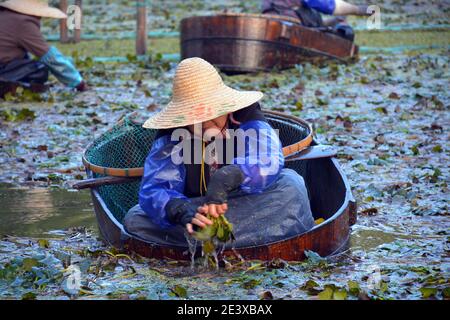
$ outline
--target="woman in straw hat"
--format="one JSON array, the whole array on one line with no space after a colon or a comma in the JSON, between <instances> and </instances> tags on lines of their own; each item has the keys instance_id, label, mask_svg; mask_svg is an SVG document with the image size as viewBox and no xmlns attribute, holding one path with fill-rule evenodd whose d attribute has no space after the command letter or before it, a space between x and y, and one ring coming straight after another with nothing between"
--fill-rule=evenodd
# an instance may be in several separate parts
<instances>
[{"instance_id":1,"label":"woman in straw hat","mask_svg":"<svg viewBox=\"0 0 450 320\"><path fill-rule=\"evenodd\" d=\"M9 0L0 2L0 91L6 92L8 87L12 92L17 85L26 87L41 87L48 80L48 70L61 82L71 88L75 88L79 91L85 91L87 87L80 74L69 59L60 53L56 47L50 46L45 40L40 30L40 21L41 17L60 19L67 18L66 14L56 8L49 7L47 1L39 0ZM36 56L38 60L32 60L28 54Z\"/></svg>"},{"instance_id":2,"label":"woman in straw hat","mask_svg":"<svg viewBox=\"0 0 450 320\"><path fill-rule=\"evenodd\" d=\"M144 173L139 193L139 204L132 208L124 219L124 225L128 232L155 243L174 245L186 245L185 232L193 233L196 228L202 228L213 223L207 216L217 217L223 214L234 224L237 246L258 245L304 232L314 225L304 180L295 171L284 168L284 160L281 143L276 132L269 124L261 110L258 102L264 94L256 91L238 91L226 86L213 66L201 58L190 58L182 61L177 68L174 80L172 101L160 112L150 117L144 124L145 128L159 129L145 164Z\"/></svg>"}]
</instances>

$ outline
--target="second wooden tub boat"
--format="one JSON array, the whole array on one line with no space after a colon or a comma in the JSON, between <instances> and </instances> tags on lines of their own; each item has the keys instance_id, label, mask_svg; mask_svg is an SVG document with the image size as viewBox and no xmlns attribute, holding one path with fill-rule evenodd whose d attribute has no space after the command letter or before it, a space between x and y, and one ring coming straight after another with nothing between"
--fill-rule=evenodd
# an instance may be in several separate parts
<instances>
[{"instance_id":1,"label":"second wooden tub boat","mask_svg":"<svg viewBox=\"0 0 450 320\"><path fill-rule=\"evenodd\" d=\"M309 28L302 25L298 19L276 15L248 14L217 14L219 15L193 17L182 19L180 26L180 43L182 59L193 57L200 57L210 62L223 71L229 73L268 71L275 69L284 69L293 67L303 61L319 57L324 57L344 60L357 56L358 48L353 42L336 35L318 28Z\"/></svg>"},{"instance_id":2,"label":"second wooden tub boat","mask_svg":"<svg viewBox=\"0 0 450 320\"><path fill-rule=\"evenodd\" d=\"M86 183L80 183L78 187L90 186L96 215L101 234L106 242L110 245L132 251L146 257L161 259L167 258L179 260L187 260L191 257L187 245L183 247L165 246L149 242L135 235L128 233L121 222L129 209L137 203L143 162L151 146L156 131L142 128L142 122L128 118L106 133L89 146L83 158L89 178L97 179ZM311 250L323 256L329 256L346 248L350 233L350 227L356 220L356 206L346 177L335 158L327 157L305 160L304 150L287 156L285 166L298 172L305 180L309 195L314 218L325 220L309 231L284 240L253 247L236 247L235 251L225 250L223 255L235 255L236 251L246 259L269 260L279 258L288 261L298 261L305 258L304 250ZM283 146L292 146L300 140L306 142L311 135L311 127L300 119L277 112L265 111L266 116L273 127L278 129ZM125 175L118 168L130 168ZM202 251L198 248L196 254ZM123 177L112 176L119 174ZM107 167L111 169L99 169Z\"/></svg>"}]
</instances>

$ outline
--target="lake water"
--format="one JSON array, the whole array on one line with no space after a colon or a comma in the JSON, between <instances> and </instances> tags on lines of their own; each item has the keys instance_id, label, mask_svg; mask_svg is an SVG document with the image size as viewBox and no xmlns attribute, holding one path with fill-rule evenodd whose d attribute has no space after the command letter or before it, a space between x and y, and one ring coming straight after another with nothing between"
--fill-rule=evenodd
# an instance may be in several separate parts
<instances>
[{"instance_id":1,"label":"lake water","mask_svg":"<svg viewBox=\"0 0 450 320\"><path fill-rule=\"evenodd\" d=\"M86 227L97 231L94 212L92 204L89 190L77 191L70 191L58 188L53 189L41 188L14 188L4 184L0 186L0 235L8 235L32 237L44 237L49 235L49 232L76 227Z\"/></svg>"},{"instance_id":2,"label":"lake water","mask_svg":"<svg viewBox=\"0 0 450 320\"><path fill-rule=\"evenodd\" d=\"M186 292L186 297L196 299L258 299L263 295L272 295L276 298L287 299L322 299L317 293L331 290L335 293L326 299L333 299L343 294L349 299L362 298L382 299L397 298L421 298L423 289L439 297L444 296L449 277L450 266L445 247L445 217L415 217L411 219L393 219L389 216L360 217L351 234L350 248L339 256L325 260L313 257L306 262L290 264L282 268L256 261L248 261L243 265L236 265L230 270L213 271L203 269L201 261L197 261L197 267L192 271L188 263L181 262L138 258L129 253L116 256L115 250L104 245L98 238L96 222L89 191L74 191L56 188L13 188L8 185L0 185L0 213L0 291L3 298L24 298L31 292L31 297L39 299L65 299L69 296L84 299L171 299L179 297L173 292ZM66 289L63 278L67 261L81 269L84 288L79 294ZM26 262L38 265L30 272L24 272ZM353 296L351 286L357 285L359 294ZM43 289L36 288L37 283L46 285Z\"/></svg>"}]
</instances>

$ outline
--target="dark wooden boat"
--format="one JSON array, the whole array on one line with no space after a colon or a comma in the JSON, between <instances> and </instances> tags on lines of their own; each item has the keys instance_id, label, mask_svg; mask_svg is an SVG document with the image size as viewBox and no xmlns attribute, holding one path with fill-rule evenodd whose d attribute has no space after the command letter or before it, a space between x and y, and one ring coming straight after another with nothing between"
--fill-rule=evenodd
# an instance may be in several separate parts
<instances>
[{"instance_id":1,"label":"dark wooden boat","mask_svg":"<svg viewBox=\"0 0 450 320\"><path fill-rule=\"evenodd\" d=\"M323 256L333 255L346 248L349 238L351 225L356 221L356 204L353 198L350 187L346 177L335 158L322 158L306 160L300 160L301 153L286 158L286 167L294 169L304 178L308 189L312 211L315 219L322 218L326 220L307 232L291 238L260 246L236 248L234 249L246 259L269 260L279 258L289 261L298 261L304 259L304 250L311 250ZM143 256L160 259L167 258L179 260L186 260L191 258L187 247L163 246L145 241L137 236L129 234L122 225L122 219L130 207L137 203L137 195L140 181L140 177L112 177L112 184L104 185L99 184L91 189L92 197L100 232L106 242L110 245L135 252ZM297 118L272 111L265 111L267 117L273 127L280 130L280 138L283 145L288 145L301 137L293 137L299 134L307 134L306 129L304 133L292 126L298 123ZM100 142L100 149L112 150L110 143L123 143L128 140L123 138L121 134L115 134L112 140ZM87 169L89 178L97 178L102 176ZM142 151L133 148L128 151L146 154L147 150ZM224 255L235 255L231 250L225 250ZM135 129L127 128L124 132L128 133ZM137 124L135 128L140 128L141 124Z\"/></svg>"},{"instance_id":2,"label":"dark wooden boat","mask_svg":"<svg viewBox=\"0 0 450 320\"><path fill-rule=\"evenodd\" d=\"M357 56L358 48L353 42L321 29L304 27L297 19L276 15L246 14L220 14L212 16L202 16L186 18L181 21L180 30L181 59L192 57L201 57L225 72L232 73L265 71L290 68L303 61L318 57L325 57L343 60Z\"/></svg>"}]
</instances>

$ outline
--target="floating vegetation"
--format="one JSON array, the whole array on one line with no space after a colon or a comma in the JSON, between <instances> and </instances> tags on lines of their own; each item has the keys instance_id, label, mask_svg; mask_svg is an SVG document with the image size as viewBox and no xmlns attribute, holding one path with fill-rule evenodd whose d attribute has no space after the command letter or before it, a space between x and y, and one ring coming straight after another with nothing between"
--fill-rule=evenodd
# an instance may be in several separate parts
<instances>
[{"instance_id":1,"label":"floating vegetation","mask_svg":"<svg viewBox=\"0 0 450 320\"><path fill-rule=\"evenodd\" d=\"M35 112L27 108L23 108L19 110L15 109L3 110L0 111L0 118L1 118L6 121L15 122L30 120L32 120L36 117Z\"/></svg>"},{"instance_id":2,"label":"floating vegetation","mask_svg":"<svg viewBox=\"0 0 450 320\"><path fill-rule=\"evenodd\" d=\"M243 261L237 257L227 257L228 263L217 272L202 268L190 269L190 262L156 261L115 251L105 246L94 236L81 230L43 235L41 230L60 229L70 225L89 224L93 215L84 205L70 203L68 196L55 198L21 190L1 192L2 214L2 233L36 236L37 239L9 237L0 240L0 298L6 299L246 299L450 299L448 180L450 175L448 132L450 97L448 91L450 57L447 49L361 55L355 64L339 64L333 61L319 64L304 63L293 69L277 72L223 77L226 83L238 89L264 91L263 108L280 110L303 118L312 124L318 141L339 147L338 159L348 178L358 205L358 220L352 231L350 249L337 257L325 259L310 251L306 261L300 263ZM152 39L154 46L165 45L144 61L130 54L124 63L94 63L94 56L123 56L134 51L134 40L84 41L78 44L57 45L66 53L73 55L92 90L78 95L50 78L50 92L36 97L24 91L0 101L0 181L12 183L17 187L38 187L67 188L85 176L79 154L92 140L93 135L99 135L130 111L154 112L170 100L174 66L162 60L158 52L177 52L178 39ZM383 24L415 23L418 27L432 23L448 23L447 12L439 8L440 1L427 1L414 6L405 6L403 1L383 1ZM113 11L87 0L82 6L98 15L84 14L84 34L93 33L101 27L105 34L112 35L134 30L135 7L117 3L124 15L114 16ZM149 29L165 28L176 30L190 2L166 1L163 6L153 6ZM210 11L225 8L247 12L259 10L260 1L195 2L196 10ZM357 33L357 42L367 46L384 41L391 45L404 40L404 34L381 31L366 32L363 38ZM436 38L444 45L448 31L430 30L425 32L408 31L408 44L416 43L418 35L427 38L424 45ZM71 274L70 264L80 269L80 289L75 290L63 285ZM43 210L36 202L37 195L53 207ZM45 35L53 30L49 19L43 22ZM367 19L349 20L350 24L365 25ZM69 212L61 209L69 204L72 208ZM220 242L214 245L220 254ZM83 203L92 201L87 196Z\"/></svg>"},{"instance_id":3,"label":"floating vegetation","mask_svg":"<svg viewBox=\"0 0 450 320\"><path fill-rule=\"evenodd\" d=\"M233 225L228 221L224 215L221 215L217 218L207 215L208 219L212 220L213 224L207 226L199 231L195 232L193 235L194 238L202 242L202 250L203 256L205 260L205 265L209 265L217 268L219 267L218 254L221 254L223 250L226 243L234 241L235 239L233 232Z\"/></svg>"},{"instance_id":4,"label":"floating vegetation","mask_svg":"<svg viewBox=\"0 0 450 320\"><path fill-rule=\"evenodd\" d=\"M5 94L6 95L2 98L6 101L11 102L42 102L43 98L41 94L19 86L15 91L14 93L9 92Z\"/></svg>"},{"instance_id":5,"label":"floating vegetation","mask_svg":"<svg viewBox=\"0 0 450 320\"><path fill-rule=\"evenodd\" d=\"M212 241L216 239L220 242L225 243L229 241L233 241L235 239L233 233L233 226L227 219L224 215L220 215L217 219L209 215L207 217L213 221L213 224L207 226L199 231L195 232L193 236L197 239L201 241Z\"/></svg>"}]
</instances>

